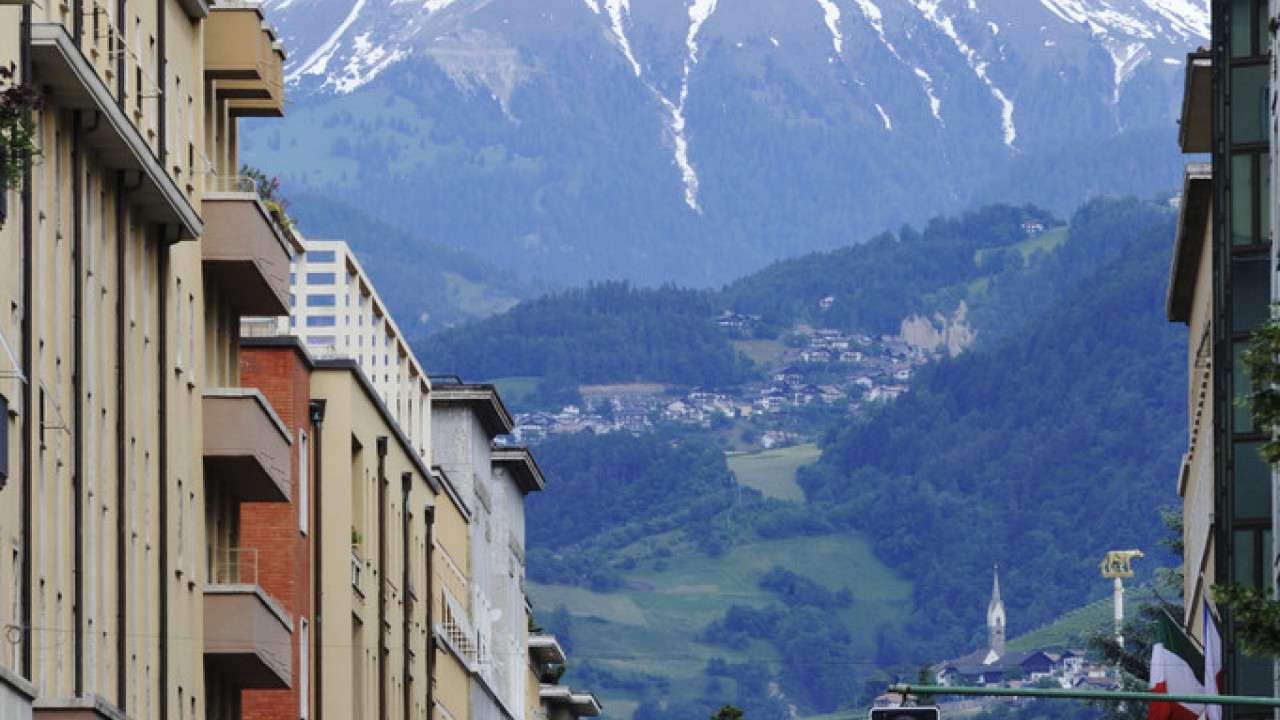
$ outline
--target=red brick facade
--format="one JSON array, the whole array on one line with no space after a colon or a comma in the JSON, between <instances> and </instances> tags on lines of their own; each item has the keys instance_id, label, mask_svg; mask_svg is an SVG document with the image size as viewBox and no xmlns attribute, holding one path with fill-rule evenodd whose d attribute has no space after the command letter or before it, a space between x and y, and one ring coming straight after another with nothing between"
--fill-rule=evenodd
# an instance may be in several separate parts
<instances>
[{"instance_id":1,"label":"red brick facade","mask_svg":"<svg viewBox=\"0 0 1280 720\"><path fill-rule=\"evenodd\" d=\"M257 549L259 586L281 605L293 624L292 647L293 688L286 690L247 690L242 693L242 717L246 720L297 720L302 717L300 692L303 686L299 673L304 672L299 645L303 620L311 618L311 538L301 530L300 516L302 493L300 473L301 434L311 435L309 415L310 387L310 362L299 346L241 347L241 386L259 388L285 425L292 439L290 469L290 503L245 503L241 505L241 547ZM314 447L309 440L306 445L309 451ZM314 681L307 684L314 692Z\"/></svg>"}]
</instances>

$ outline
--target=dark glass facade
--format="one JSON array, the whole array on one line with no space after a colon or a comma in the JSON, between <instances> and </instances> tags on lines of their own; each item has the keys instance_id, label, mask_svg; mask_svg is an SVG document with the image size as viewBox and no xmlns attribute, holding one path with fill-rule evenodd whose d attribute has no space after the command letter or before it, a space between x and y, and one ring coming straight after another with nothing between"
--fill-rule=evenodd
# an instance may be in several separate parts
<instances>
[{"instance_id":1,"label":"dark glass facade","mask_svg":"<svg viewBox=\"0 0 1280 720\"><path fill-rule=\"evenodd\" d=\"M1252 332L1268 319L1272 288L1270 213L1271 206L1269 129L1270 19L1268 0L1212 0L1212 33L1213 73L1212 88L1213 162L1215 177L1214 219L1215 378L1217 403L1215 512L1216 580L1260 587L1273 585L1271 470L1258 455L1258 445L1265 440L1240 400L1250 392L1249 379L1239 360ZM1223 659L1224 694L1273 695L1272 663L1228 652ZM1224 707L1224 718L1272 718L1270 708ZM1223 630L1225 648L1236 647L1231 619L1227 616Z\"/></svg>"}]
</instances>

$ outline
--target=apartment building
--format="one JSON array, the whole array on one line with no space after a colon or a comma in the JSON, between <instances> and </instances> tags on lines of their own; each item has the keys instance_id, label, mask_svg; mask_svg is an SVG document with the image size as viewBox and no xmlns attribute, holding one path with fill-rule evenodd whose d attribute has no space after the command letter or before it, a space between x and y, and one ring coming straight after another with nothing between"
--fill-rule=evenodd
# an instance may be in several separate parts
<instances>
[{"instance_id":1,"label":"apartment building","mask_svg":"<svg viewBox=\"0 0 1280 720\"><path fill-rule=\"evenodd\" d=\"M318 675L316 707L331 718L429 718L432 685L429 546L439 488L432 473L356 363L348 358L317 359L311 378L311 398L324 406L323 423L316 436L317 470L314 516L318 527L312 540L319 548L315 570L313 638L319 653L315 658Z\"/></svg>"},{"instance_id":2,"label":"apartment building","mask_svg":"<svg viewBox=\"0 0 1280 720\"><path fill-rule=\"evenodd\" d=\"M424 457L429 446L430 421L429 380L413 353L409 344L348 244L340 240L311 240L299 236L304 252L296 257L290 273L291 313L288 319L253 324L249 332L290 333L300 336L315 357L345 357L354 359L398 422Z\"/></svg>"},{"instance_id":3,"label":"apartment building","mask_svg":"<svg viewBox=\"0 0 1280 720\"><path fill-rule=\"evenodd\" d=\"M565 663L567 659L563 649L555 636L535 632L528 637L529 667L529 696L527 700L529 708L527 716L531 720L574 720L580 717L594 717L600 715L602 708L594 694L586 691L576 691L546 676L551 669Z\"/></svg>"},{"instance_id":4,"label":"apartment building","mask_svg":"<svg viewBox=\"0 0 1280 720\"><path fill-rule=\"evenodd\" d=\"M527 448L495 445L496 438L511 433L512 419L493 385L464 383L459 380L436 377L431 398L433 419L433 451L436 463L471 511L467 528L470 566L469 582L470 626L461 629L464 640L456 650L467 669L470 682L470 717L474 720L511 720L527 716L530 689L528 628L529 615L524 586L524 496L545 486L543 475Z\"/></svg>"},{"instance_id":5,"label":"apartment building","mask_svg":"<svg viewBox=\"0 0 1280 720\"><path fill-rule=\"evenodd\" d=\"M70 0L60 3L0 3L0 63L16 67L15 81L39 91L44 104L33 112L39 156L17 189L5 191L5 215L0 231L0 291L7 303L0 320L4 351L0 356L0 455L5 459L0 504L3 645L0 649L0 713L7 718L238 718L243 688L285 686L292 682L288 646L294 623L238 550L242 502L288 503L291 436L264 395L240 383L238 329L241 315L282 315L288 312L287 267L295 248L251 186L237 179L236 122L244 115L282 115L283 51L258 6L199 0Z\"/></svg>"},{"instance_id":6,"label":"apartment building","mask_svg":"<svg viewBox=\"0 0 1280 720\"><path fill-rule=\"evenodd\" d=\"M1223 645L1223 694L1271 695L1277 691L1272 662L1244 656L1235 639L1238 630L1228 608L1214 605L1211 585L1235 583L1260 588L1277 586L1275 471L1257 453L1269 435L1255 424L1245 399L1252 389L1240 356L1250 343L1250 335L1272 316L1271 304L1280 296L1276 272L1276 201L1274 190L1276 121L1272 75L1275 11L1269 0L1211 0L1211 48L1188 54L1179 143L1184 153L1210 157L1206 163L1195 157L1186 170L1166 306L1168 320L1188 326L1188 448L1177 485L1184 502L1185 625L1194 636L1202 637L1206 606L1220 614ZM1263 718L1272 715L1269 709L1227 705L1222 711L1226 718Z\"/></svg>"},{"instance_id":7,"label":"apartment building","mask_svg":"<svg viewBox=\"0 0 1280 720\"><path fill-rule=\"evenodd\" d=\"M311 640L315 623L313 567L317 566L316 522L312 515L315 494L313 442L323 426L324 404L312 398L310 381L315 364L294 337L241 343L241 383L258 389L280 416L286 435L292 440L288 461L290 502L245 502L240 505L241 523L238 544L231 556L241 558L241 565L253 571L255 581L293 623L293 633L288 637L289 682L286 686L242 691L242 718L260 720L291 720L312 718L315 705L314 691L318 678L314 661L317 652Z\"/></svg>"},{"instance_id":8,"label":"apartment building","mask_svg":"<svg viewBox=\"0 0 1280 720\"><path fill-rule=\"evenodd\" d=\"M15 65L16 81L39 91L43 104L32 110L38 156L0 210L0 401L0 718L419 718L526 717L533 697L523 585L523 494L542 487L542 474L527 451L492 448L493 436L510 430L510 418L490 386L474 452L433 466L430 383L346 244L306 244L238 171L237 119L283 114L283 50L259 5L231 0L69 0L60 4L0 0L0 63ZM315 341L317 336L242 338L291 313L289 266L299 256L302 307L342 307L354 355ZM332 272L333 285L312 274Z\"/></svg>"}]
</instances>

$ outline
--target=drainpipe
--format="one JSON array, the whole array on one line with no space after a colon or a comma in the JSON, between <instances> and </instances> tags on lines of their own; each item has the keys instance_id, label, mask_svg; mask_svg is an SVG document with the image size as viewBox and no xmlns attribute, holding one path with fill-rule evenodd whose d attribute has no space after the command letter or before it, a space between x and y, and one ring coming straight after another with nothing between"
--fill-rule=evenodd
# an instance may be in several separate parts
<instances>
[{"instance_id":1,"label":"drainpipe","mask_svg":"<svg viewBox=\"0 0 1280 720\"><path fill-rule=\"evenodd\" d=\"M125 511L127 499L126 427L127 403L125 368L127 357L125 349L126 317L125 283L126 273L126 226L124 217L125 173L119 170L116 181L115 205L117 246L116 251L116 311L115 326L116 348L116 511L117 517L116 540L116 627L117 707L127 713L127 679L125 670L127 661L127 520Z\"/></svg>"},{"instance_id":2,"label":"drainpipe","mask_svg":"<svg viewBox=\"0 0 1280 720\"><path fill-rule=\"evenodd\" d=\"M387 689L386 685L387 667L386 615L387 611L388 581L387 565L388 559L387 536L387 493L386 458L388 451L388 436L378 436L376 440L378 485L378 573L379 577L378 616L378 694L379 718L387 718Z\"/></svg>"},{"instance_id":3,"label":"drainpipe","mask_svg":"<svg viewBox=\"0 0 1280 720\"><path fill-rule=\"evenodd\" d=\"M72 381L73 403L73 446L74 458L72 467L73 511L73 616L74 638L73 686L75 698L84 695L85 614L84 609L84 539L83 535L84 501L83 419L85 408L83 387L84 367L84 309L83 287L84 265L84 213L83 208L85 167L81 125L82 113L78 110L72 113L72 146L71 150L73 251L72 255L73 299L73 376ZM82 22L81 15L76 13L77 24Z\"/></svg>"},{"instance_id":4,"label":"drainpipe","mask_svg":"<svg viewBox=\"0 0 1280 720\"><path fill-rule=\"evenodd\" d=\"M126 90L126 55L125 50L127 38L125 34L128 30L126 7L126 0L117 0L117 7L116 16L119 27L114 29L118 31L118 37L113 49L116 54L117 93L117 104L122 113L126 110L127 105ZM136 92L141 93L141 88L135 88Z\"/></svg>"},{"instance_id":5,"label":"drainpipe","mask_svg":"<svg viewBox=\"0 0 1280 720\"><path fill-rule=\"evenodd\" d=\"M411 631L410 596L409 592L411 576L409 559L411 555L411 532L413 515L410 508L410 498L413 476L411 472L403 472L401 476L402 484L402 505L403 511L402 534L402 585L403 589L402 616L403 647L402 656L403 663L402 676L404 718L410 717L412 705L412 690L409 680L411 675L410 652Z\"/></svg>"},{"instance_id":6,"label":"drainpipe","mask_svg":"<svg viewBox=\"0 0 1280 720\"><path fill-rule=\"evenodd\" d=\"M434 705L435 656L436 649L434 625L434 605L433 558L435 507L427 506L424 511L425 520L426 570L426 578L423 591L426 602L425 621L427 629L426 646L426 709L427 717L433 717Z\"/></svg>"},{"instance_id":7,"label":"drainpipe","mask_svg":"<svg viewBox=\"0 0 1280 720\"><path fill-rule=\"evenodd\" d=\"M167 0L156 0L157 28L158 77L154 79L158 85L157 118L156 122L158 138L158 157L163 167L167 167L168 158L167 119L167 29L166 8Z\"/></svg>"},{"instance_id":8,"label":"drainpipe","mask_svg":"<svg viewBox=\"0 0 1280 720\"><path fill-rule=\"evenodd\" d=\"M158 306L157 357L158 425L159 439L157 452L158 478L158 504L162 511L158 513L159 531L158 557L159 577L158 589L159 601L159 639L158 680L160 719L167 718L169 709L169 566L168 481L169 477L168 458L168 350L167 313L169 269L169 247L164 237L164 227L162 226L154 240L157 250Z\"/></svg>"},{"instance_id":9,"label":"drainpipe","mask_svg":"<svg viewBox=\"0 0 1280 720\"><path fill-rule=\"evenodd\" d=\"M84 30L84 5L83 0L76 0L73 4L73 17L72 30L74 42L78 49L82 47Z\"/></svg>"},{"instance_id":10,"label":"drainpipe","mask_svg":"<svg viewBox=\"0 0 1280 720\"><path fill-rule=\"evenodd\" d=\"M33 449L35 441L35 389L40 374L35 365L35 347L33 341L33 326L34 246L32 180L29 165L25 172L22 194L22 320L22 358L28 377L22 392L22 439L21 460L22 465L20 485L21 511L20 569L22 590L20 602L21 629L21 644L20 673L29 680L34 679L31 630L34 596L31 580L33 576L33 564L31 560L33 515ZM25 4L22 8L19 49L22 81L29 83L32 75L31 40L32 6Z\"/></svg>"},{"instance_id":11,"label":"drainpipe","mask_svg":"<svg viewBox=\"0 0 1280 720\"><path fill-rule=\"evenodd\" d=\"M311 594L314 600L312 623L312 641L314 648L314 667L322 671L323 627L322 601L323 597L322 570L322 517L321 506L323 494L322 472L323 468L322 432L326 401L322 399L309 400L309 412L312 431L312 450L314 457L310 465L315 480L311 493L313 518L311 544L313 573ZM322 720L323 702L310 703L314 720ZM322 690L318 682L310 682L307 688L316 694L317 700L321 700ZM315 672L313 678L321 678L322 672Z\"/></svg>"}]
</instances>

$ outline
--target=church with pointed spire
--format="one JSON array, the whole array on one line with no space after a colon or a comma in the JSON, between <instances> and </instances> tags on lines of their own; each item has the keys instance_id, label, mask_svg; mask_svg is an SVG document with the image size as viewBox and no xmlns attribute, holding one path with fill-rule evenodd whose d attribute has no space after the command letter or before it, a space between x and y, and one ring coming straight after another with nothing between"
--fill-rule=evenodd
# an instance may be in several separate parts
<instances>
[{"instance_id":1,"label":"church with pointed spire","mask_svg":"<svg viewBox=\"0 0 1280 720\"><path fill-rule=\"evenodd\" d=\"M988 643L989 649L987 662L990 663L1005 655L1006 626L1006 618L1005 609L1000 596L998 569L998 563L995 568L992 596L987 612Z\"/></svg>"}]
</instances>

